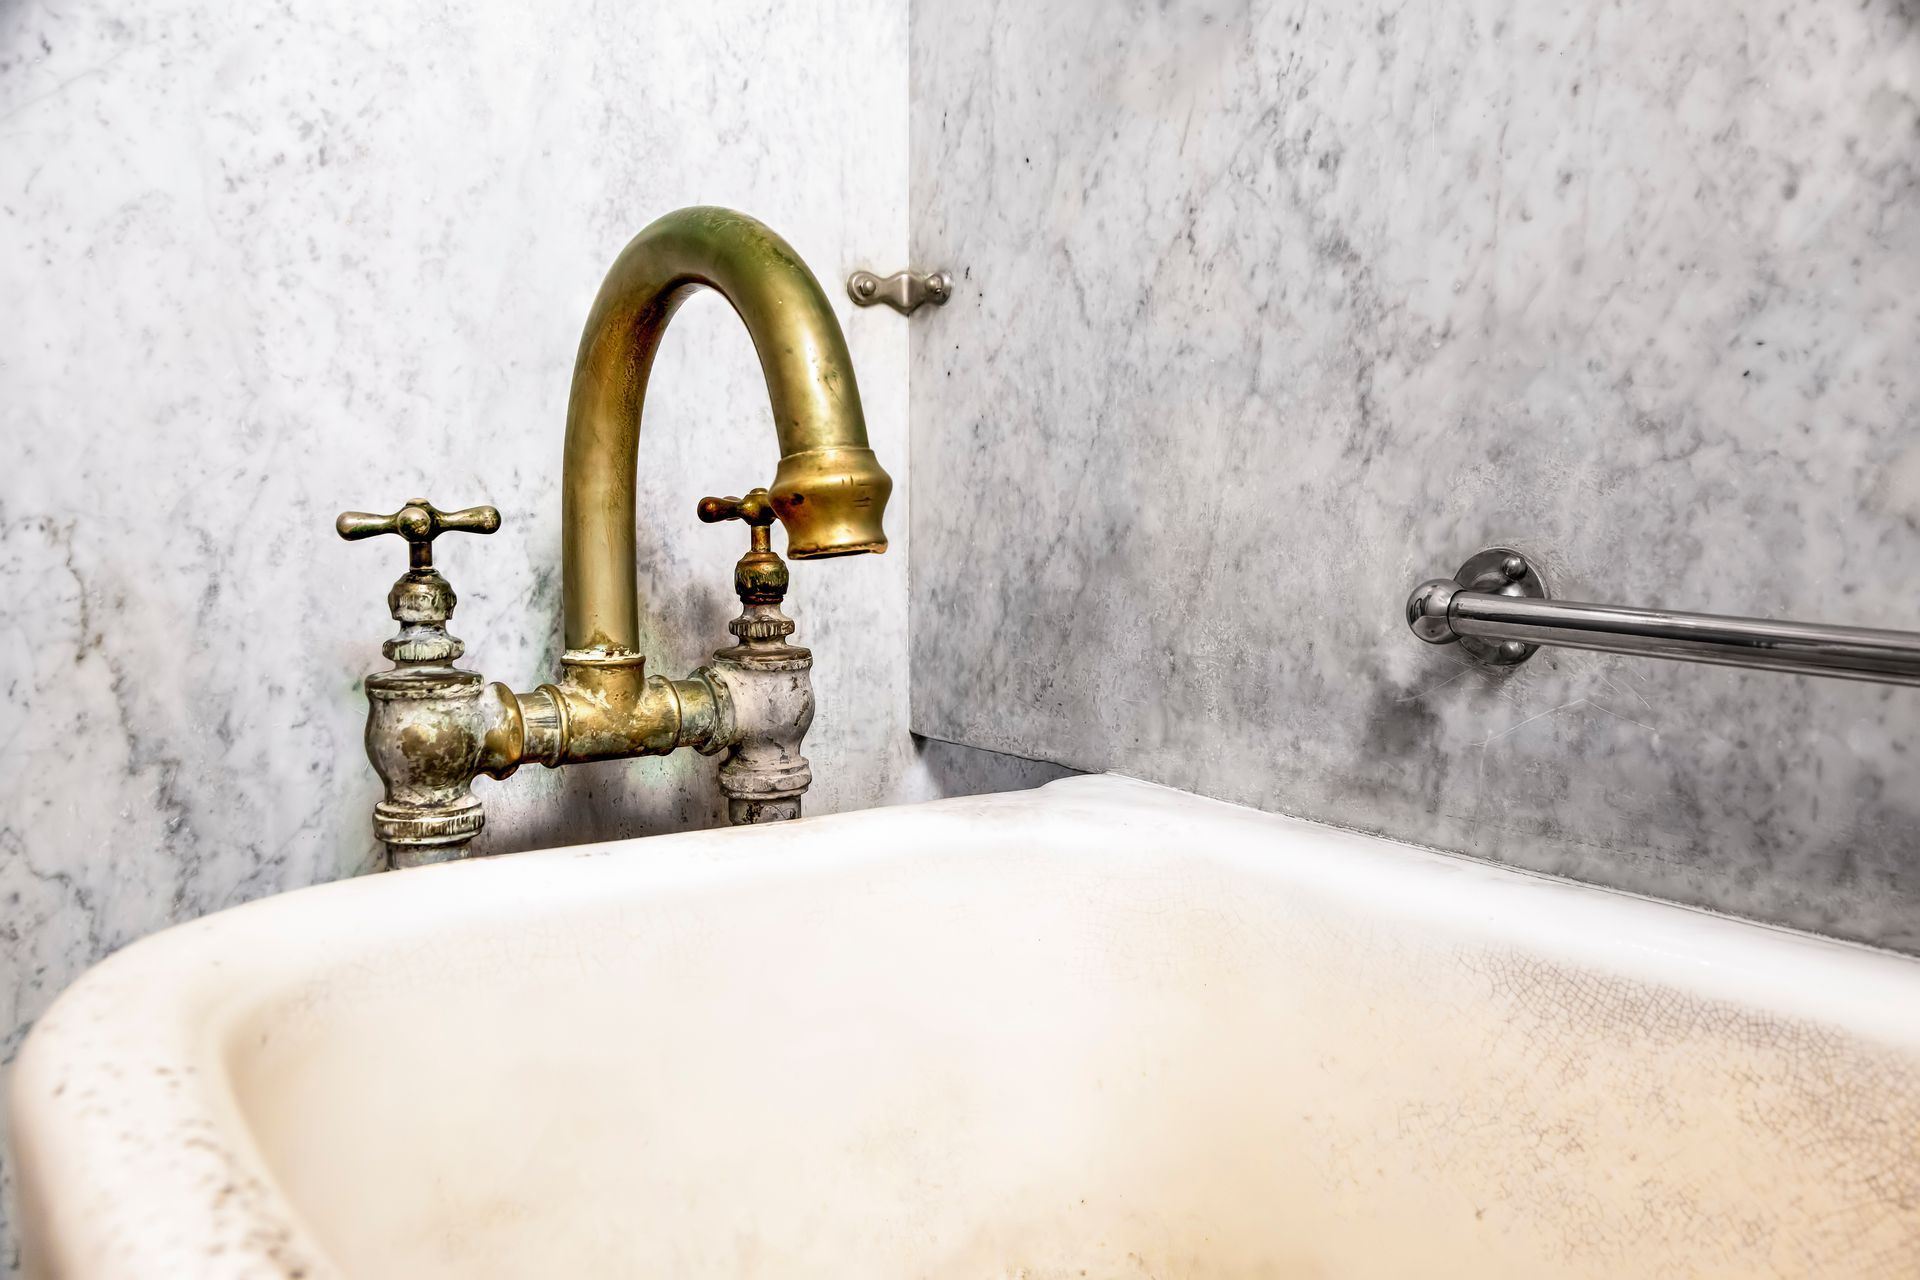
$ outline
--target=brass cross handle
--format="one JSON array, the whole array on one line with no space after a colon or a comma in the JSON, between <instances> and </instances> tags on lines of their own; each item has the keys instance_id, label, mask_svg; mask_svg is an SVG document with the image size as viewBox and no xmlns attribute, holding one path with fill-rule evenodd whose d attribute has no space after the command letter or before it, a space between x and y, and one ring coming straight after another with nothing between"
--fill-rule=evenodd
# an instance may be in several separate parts
<instances>
[{"instance_id":1,"label":"brass cross handle","mask_svg":"<svg viewBox=\"0 0 1920 1280\"><path fill-rule=\"evenodd\" d=\"M453 531L490 535L501 527L501 515L495 507L485 505L449 512L440 510L424 499L411 499L397 512L387 515L349 511L337 516L336 530L344 540L357 540L385 534L395 534L406 540L410 551L410 569L432 569L432 541L442 533Z\"/></svg>"},{"instance_id":2,"label":"brass cross handle","mask_svg":"<svg viewBox=\"0 0 1920 1280\"><path fill-rule=\"evenodd\" d=\"M777 605L783 598L789 580L785 563L771 550L769 528L776 517L767 488L755 487L744 498L726 497L705 497L698 502L697 513L702 522L714 523L739 519L750 525L751 539L750 551L735 565L735 589L745 604L769 603Z\"/></svg>"},{"instance_id":3,"label":"brass cross handle","mask_svg":"<svg viewBox=\"0 0 1920 1280\"><path fill-rule=\"evenodd\" d=\"M713 523L737 519L757 528L765 528L773 522L775 515L768 490L762 486L749 491L745 498L725 497L705 497L698 502L697 513L702 522Z\"/></svg>"},{"instance_id":4,"label":"brass cross handle","mask_svg":"<svg viewBox=\"0 0 1920 1280\"><path fill-rule=\"evenodd\" d=\"M772 554L768 529L776 517L767 488L755 487L744 498L726 497L704 497L697 504L697 513L700 520L708 524L741 519L751 528L751 554Z\"/></svg>"}]
</instances>

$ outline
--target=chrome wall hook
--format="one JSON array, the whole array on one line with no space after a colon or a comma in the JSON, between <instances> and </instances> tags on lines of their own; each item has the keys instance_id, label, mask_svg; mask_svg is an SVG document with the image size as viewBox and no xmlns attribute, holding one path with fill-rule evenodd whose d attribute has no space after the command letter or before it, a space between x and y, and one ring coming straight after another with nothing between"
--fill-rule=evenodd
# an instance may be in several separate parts
<instances>
[{"instance_id":1,"label":"chrome wall hook","mask_svg":"<svg viewBox=\"0 0 1920 1280\"><path fill-rule=\"evenodd\" d=\"M906 270L883 278L865 270L857 270L848 277L847 287L849 295L855 304L863 307L883 303L908 316L923 304L944 305L952 295L952 279L944 270L920 275Z\"/></svg>"}]
</instances>

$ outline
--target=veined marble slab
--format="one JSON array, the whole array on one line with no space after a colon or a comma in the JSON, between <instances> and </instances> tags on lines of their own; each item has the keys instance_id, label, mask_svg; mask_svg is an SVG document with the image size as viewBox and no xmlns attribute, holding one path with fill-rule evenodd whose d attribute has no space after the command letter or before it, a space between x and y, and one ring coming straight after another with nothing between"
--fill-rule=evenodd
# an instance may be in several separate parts
<instances>
[{"instance_id":1,"label":"veined marble slab","mask_svg":"<svg viewBox=\"0 0 1920 1280\"><path fill-rule=\"evenodd\" d=\"M559 482L565 403L579 333L603 274L627 239L658 214L691 202L733 205L766 220L793 243L838 301L876 450L897 478L891 555L795 566L790 607L817 659L812 813L1045 779L1062 771L912 743L906 731L906 332L897 315L854 309L838 283L856 265L888 269L905 256L905 8L891 0L850 0L776 8L740 0L690 5L395 5L365 0L302 0L266 7L183 0L103 7L20 0L0 6L0 744L0 1065L59 988L111 950L171 922L376 865L368 815L379 789L361 748L362 677L393 630L383 597L406 561L398 541L345 545L331 530L338 509L392 509L416 493L448 506L494 502L507 522L491 539L446 539L438 556L461 599L452 629L469 643L467 665L522 688L552 675L559 648ZM690 301L661 351L649 397L640 484L643 614L657 668L682 675L728 637L731 570L746 534L696 522L696 499L768 481L777 456L763 380L746 332L721 300ZM708 759L678 758L521 773L486 792L492 853L719 823L724 815ZM12 1263L0 1193L0 1274Z\"/></svg>"},{"instance_id":2,"label":"veined marble slab","mask_svg":"<svg viewBox=\"0 0 1920 1280\"><path fill-rule=\"evenodd\" d=\"M956 741L1044 756L1698 905L1920 951L1920 692L1558 650L1500 676L1414 641L1400 617L1407 591L1491 544L1522 548L1560 597L1901 628L1920 624L1920 15L1910 3L1683 5L1062 3L918 6L912 11L913 262L956 275L955 300L915 325L910 396L916 483L912 637L914 727Z\"/></svg>"}]
</instances>

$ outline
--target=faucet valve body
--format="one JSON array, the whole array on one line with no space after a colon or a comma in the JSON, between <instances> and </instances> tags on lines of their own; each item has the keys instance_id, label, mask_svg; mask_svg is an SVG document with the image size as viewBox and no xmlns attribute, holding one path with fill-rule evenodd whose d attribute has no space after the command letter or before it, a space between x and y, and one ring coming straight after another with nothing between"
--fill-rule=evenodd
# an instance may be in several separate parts
<instances>
[{"instance_id":1,"label":"faucet valve body","mask_svg":"<svg viewBox=\"0 0 1920 1280\"><path fill-rule=\"evenodd\" d=\"M790 578L786 564L770 547L769 528L776 514L768 491L758 487L742 498L703 498L697 509L702 521L744 520L751 529L750 549L736 564L734 579L743 612L727 625L738 643L714 653L712 665L699 673L727 691L734 730L718 775L734 826L800 818L803 796L812 781L810 766L800 749L815 712L810 674L813 663L811 650L788 643L796 624L780 610Z\"/></svg>"},{"instance_id":2,"label":"faucet valve body","mask_svg":"<svg viewBox=\"0 0 1920 1280\"><path fill-rule=\"evenodd\" d=\"M499 512L490 506L443 513L423 499L413 499L390 517L349 511L338 518L336 530L350 541L392 532L409 542L410 567L394 584L387 598L391 615L401 629L382 646L394 667L365 677L369 708L366 741L369 757L387 792L374 809L373 827L396 868L456 858L484 825L484 806L471 792L471 779L483 772L504 778L517 765L524 729L514 695L500 684L488 685L480 674L453 666L465 645L446 628L458 600L449 582L432 563L432 541L447 530L490 533L500 526Z\"/></svg>"},{"instance_id":3,"label":"faucet valve body","mask_svg":"<svg viewBox=\"0 0 1920 1280\"><path fill-rule=\"evenodd\" d=\"M485 744L491 727L516 716L511 693L499 684L487 684L479 674L453 667L396 669L370 674L365 681L369 702L367 745L371 761L386 787L386 796L374 807L373 826L377 838L387 845L391 865L402 868L460 857L466 844L484 827L484 808L471 791L471 779L487 770Z\"/></svg>"}]
</instances>

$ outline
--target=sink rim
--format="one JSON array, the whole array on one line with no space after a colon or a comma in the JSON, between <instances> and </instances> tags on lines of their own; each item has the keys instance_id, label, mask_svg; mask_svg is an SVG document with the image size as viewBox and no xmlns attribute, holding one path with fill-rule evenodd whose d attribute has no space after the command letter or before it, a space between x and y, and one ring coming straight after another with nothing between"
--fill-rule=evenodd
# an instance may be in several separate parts
<instances>
[{"instance_id":1,"label":"sink rim","mask_svg":"<svg viewBox=\"0 0 1920 1280\"><path fill-rule=\"evenodd\" d=\"M214 1043L238 1013L280 993L315 961L339 965L348 951L368 957L437 931L495 924L508 931L531 914L622 896L825 873L917 856L897 835L932 823L968 840L1007 830L1066 846L1104 840L1137 823L1179 823L1200 815L1222 824L1219 840L1190 856L1243 864L1379 914L1450 924L1475 937L1497 936L1591 967L1749 1005L1763 991L1769 1011L1812 1019L1884 1042L1920 1048L1920 959L1544 876L1212 800L1111 774L1064 779L1034 790L814 818L782 827L734 828L603 843L446 864L314 886L249 903L159 932L102 961L62 994L25 1044L8 1085L24 1228L30 1248L42 1222L90 1222L110 1247L119 1238L209 1267L211 1258L258 1262L314 1278L338 1273L275 1181L240 1112ZM36 1201L45 1183L69 1188L58 1208ZM182 1212L212 1196L216 1210ZM129 1157L134 1141L145 1143L146 1160ZM1299 847L1337 857L1287 856Z\"/></svg>"}]
</instances>

